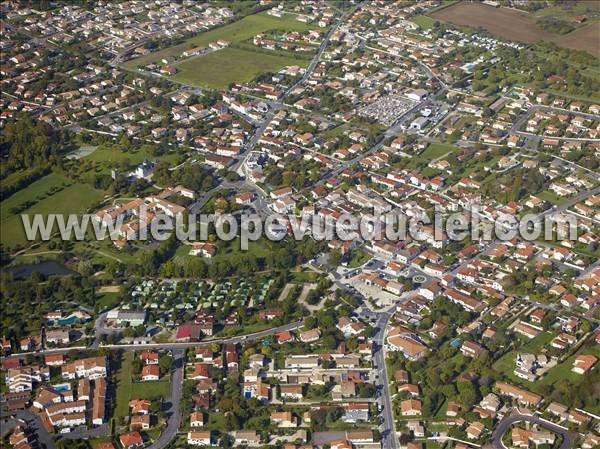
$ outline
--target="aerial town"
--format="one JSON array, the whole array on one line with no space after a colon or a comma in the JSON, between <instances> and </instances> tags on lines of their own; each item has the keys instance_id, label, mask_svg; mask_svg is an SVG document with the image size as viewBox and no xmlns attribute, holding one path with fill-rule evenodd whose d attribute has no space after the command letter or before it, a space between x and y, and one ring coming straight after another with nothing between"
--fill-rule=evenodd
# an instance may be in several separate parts
<instances>
[{"instance_id":1,"label":"aerial town","mask_svg":"<svg viewBox=\"0 0 600 449\"><path fill-rule=\"evenodd\" d=\"M165 0L73 1L6 0L1 3L0 196L0 447L14 449L167 449L200 448L349 449L600 449L600 2L589 0ZM411 221L406 235L390 234L390 213ZM361 222L361 232L345 239L349 219ZM324 235L322 224L335 223L336 235Z\"/></svg>"}]
</instances>

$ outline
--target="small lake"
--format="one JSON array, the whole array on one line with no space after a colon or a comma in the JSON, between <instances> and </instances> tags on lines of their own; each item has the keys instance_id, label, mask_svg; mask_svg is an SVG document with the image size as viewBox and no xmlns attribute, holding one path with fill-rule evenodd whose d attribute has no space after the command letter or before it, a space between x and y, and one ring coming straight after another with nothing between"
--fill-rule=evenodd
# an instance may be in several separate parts
<instances>
[{"instance_id":1,"label":"small lake","mask_svg":"<svg viewBox=\"0 0 600 449\"><path fill-rule=\"evenodd\" d=\"M37 272L44 276L54 276L52 275L63 276L72 275L79 276L79 273L69 269L60 263L53 261L46 261L35 264L24 264L15 266L8 269L6 271L13 274L14 278L25 278L29 276L34 272Z\"/></svg>"}]
</instances>

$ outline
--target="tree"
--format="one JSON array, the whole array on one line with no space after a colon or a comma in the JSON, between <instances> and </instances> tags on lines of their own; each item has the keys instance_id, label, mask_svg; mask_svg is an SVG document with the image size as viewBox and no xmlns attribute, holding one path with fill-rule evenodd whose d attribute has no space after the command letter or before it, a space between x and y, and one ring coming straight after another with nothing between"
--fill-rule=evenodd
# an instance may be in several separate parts
<instances>
[{"instance_id":1,"label":"tree","mask_svg":"<svg viewBox=\"0 0 600 449\"><path fill-rule=\"evenodd\" d=\"M335 267L339 265L342 258L342 255L340 250L336 249L333 249L329 254L328 260L330 265L333 267Z\"/></svg>"},{"instance_id":2,"label":"tree","mask_svg":"<svg viewBox=\"0 0 600 449\"><path fill-rule=\"evenodd\" d=\"M169 372L171 368L173 360L171 356L165 355L164 355L159 358L159 364L160 370L163 375Z\"/></svg>"}]
</instances>

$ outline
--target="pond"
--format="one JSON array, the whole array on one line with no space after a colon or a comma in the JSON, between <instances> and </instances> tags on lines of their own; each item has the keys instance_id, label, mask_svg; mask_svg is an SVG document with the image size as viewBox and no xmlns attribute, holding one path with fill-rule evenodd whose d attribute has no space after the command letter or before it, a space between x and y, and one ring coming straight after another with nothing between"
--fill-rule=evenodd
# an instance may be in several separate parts
<instances>
[{"instance_id":1,"label":"pond","mask_svg":"<svg viewBox=\"0 0 600 449\"><path fill-rule=\"evenodd\" d=\"M63 276L72 275L79 276L79 273L76 272L55 261L45 261L34 264L24 264L15 266L8 269L6 271L12 274L16 279L29 277L34 271L44 276Z\"/></svg>"}]
</instances>

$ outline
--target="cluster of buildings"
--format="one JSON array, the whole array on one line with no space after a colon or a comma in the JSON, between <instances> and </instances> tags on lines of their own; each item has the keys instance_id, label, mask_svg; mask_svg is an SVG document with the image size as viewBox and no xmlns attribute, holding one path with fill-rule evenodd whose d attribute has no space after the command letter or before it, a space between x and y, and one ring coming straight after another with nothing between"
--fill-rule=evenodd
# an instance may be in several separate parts
<instances>
[{"instance_id":1,"label":"cluster of buildings","mask_svg":"<svg viewBox=\"0 0 600 449\"><path fill-rule=\"evenodd\" d=\"M179 185L173 188L168 188L155 195L150 195L143 198L137 198L125 204L118 204L98 210L93 217L100 225L114 231L117 238L113 240L116 247L120 249L126 245L128 240L136 240L143 234L147 238L151 237L149 231L153 221L158 215L173 218L182 217L187 208L173 201L173 197L179 196L190 199L195 199L195 192Z\"/></svg>"}]
</instances>

